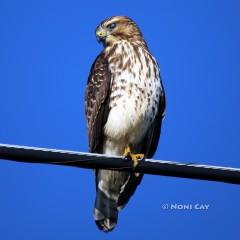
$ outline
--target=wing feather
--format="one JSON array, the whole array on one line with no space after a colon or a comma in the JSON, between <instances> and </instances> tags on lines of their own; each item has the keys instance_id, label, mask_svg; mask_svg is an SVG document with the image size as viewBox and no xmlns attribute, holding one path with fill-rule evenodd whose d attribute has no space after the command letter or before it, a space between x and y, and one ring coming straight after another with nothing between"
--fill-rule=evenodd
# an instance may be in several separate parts
<instances>
[{"instance_id":1,"label":"wing feather","mask_svg":"<svg viewBox=\"0 0 240 240\"><path fill-rule=\"evenodd\" d=\"M88 129L89 151L92 152L97 152L102 153L103 134L103 130L109 113L109 100L111 80L111 74L108 67L108 63L103 53L101 53L96 59L93 64L91 68L90 73L88 80L85 97L85 107L87 122Z\"/></svg>"},{"instance_id":2,"label":"wing feather","mask_svg":"<svg viewBox=\"0 0 240 240\"><path fill-rule=\"evenodd\" d=\"M159 95L159 102L158 111L156 116L150 128L147 133L145 138L143 142L143 147L142 152L145 154L146 158L152 158L154 155L157 149L158 144L160 137L162 121L164 116L166 105L165 93L163 85L161 80L161 89L162 89Z\"/></svg>"}]
</instances>

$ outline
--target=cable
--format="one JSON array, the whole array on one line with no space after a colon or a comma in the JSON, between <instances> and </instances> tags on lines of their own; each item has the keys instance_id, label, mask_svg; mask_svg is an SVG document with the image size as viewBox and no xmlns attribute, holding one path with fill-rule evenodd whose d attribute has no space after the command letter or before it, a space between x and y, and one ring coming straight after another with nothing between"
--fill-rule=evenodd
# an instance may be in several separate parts
<instances>
[{"instance_id":1,"label":"cable","mask_svg":"<svg viewBox=\"0 0 240 240\"><path fill-rule=\"evenodd\" d=\"M190 163L184 163L160 160L144 159L140 161L136 168L133 168L132 162L121 156L109 156L102 154L97 154L73 151L61 150L54 149L40 148L25 146L2 144L0 144L0 158L19 162L45 164L52 164L64 166L80 167L90 169L107 169L132 172L133 171L140 173L167 176L214 181L236 184L240 184L240 168L227 167L206 165Z\"/></svg>"}]
</instances>

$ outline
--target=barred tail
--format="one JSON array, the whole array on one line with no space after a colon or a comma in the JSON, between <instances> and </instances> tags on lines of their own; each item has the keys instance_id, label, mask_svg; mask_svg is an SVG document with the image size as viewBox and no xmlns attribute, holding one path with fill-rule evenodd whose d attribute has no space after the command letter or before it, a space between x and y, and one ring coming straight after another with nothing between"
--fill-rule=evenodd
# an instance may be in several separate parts
<instances>
[{"instance_id":1,"label":"barred tail","mask_svg":"<svg viewBox=\"0 0 240 240\"><path fill-rule=\"evenodd\" d=\"M100 230L107 232L113 230L117 223L118 217L118 212L128 201L131 196L134 192L136 188L136 182L128 180L133 178L132 175L126 172L122 172L109 170L96 170L95 175L96 173L96 196L94 212L94 216L96 223Z\"/></svg>"},{"instance_id":2,"label":"barred tail","mask_svg":"<svg viewBox=\"0 0 240 240\"><path fill-rule=\"evenodd\" d=\"M117 203L117 202L107 196L106 195L101 189L97 188L97 193L95 202L94 215L95 222L99 229L105 232L109 232L109 231L113 230L117 223L118 216Z\"/></svg>"}]
</instances>

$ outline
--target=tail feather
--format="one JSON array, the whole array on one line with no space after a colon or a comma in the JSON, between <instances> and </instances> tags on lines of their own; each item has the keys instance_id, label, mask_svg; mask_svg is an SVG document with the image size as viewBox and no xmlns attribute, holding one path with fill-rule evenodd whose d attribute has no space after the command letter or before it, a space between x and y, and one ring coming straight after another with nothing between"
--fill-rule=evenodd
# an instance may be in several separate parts
<instances>
[{"instance_id":1,"label":"tail feather","mask_svg":"<svg viewBox=\"0 0 240 240\"><path fill-rule=\"evenodd\" d=\"M112 230L113 230L117 223L118 215L117 205L116 201L115 201L107 196L106 195L105 193L98 188L97 193L95 204L94 213L94 217L96 224L100 230L105 231L103 232L108 232Z\"/></svg>"},{"instance_id":2,"label":"tail feather","mask_svg":"<svg viewBox=\"0 0 240 240\"><path fill-rule=\"evenodd\" d=\"M126 172L122 172L109 170L96 170L96 196L94 212L94 217L96 224L100 230L107 232L113 230L117 223L118 219L118 212L129 200L132 195L135 191L137 186L140 182L142 178L142 174L136 174L134 173L130 174Z\"/></svg>"}]
</instances>

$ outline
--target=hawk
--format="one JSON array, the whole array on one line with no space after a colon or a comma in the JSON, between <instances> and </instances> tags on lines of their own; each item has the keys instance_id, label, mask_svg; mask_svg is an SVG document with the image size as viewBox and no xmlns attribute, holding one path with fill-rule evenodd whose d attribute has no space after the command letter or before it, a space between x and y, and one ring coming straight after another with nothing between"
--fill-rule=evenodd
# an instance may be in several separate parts
<instances>
[{"instance_id":1,"label":"hawk","mask_svg":"<svg viewBox=\"0 0 240 240\"><path fill-rule=\"evenodd\" d=\"M136 166L138 157L152 158L157 148L161 129L161 124L165 109L165 96L158 65L155 59L151 54L139 28L133 20L125 16L114 16L103 21L96 29L96 34L98 41L103 43L104 48L102 52L98 55L91 68L87 84L85 99L86 117L87 121L89 145L89 151L95 153L101 153L109 155L124 155L131 158ZM107 232L112 230L116 226L118 215L118 211L125 206L135 191L142 179L143 175L138 173L133 173L108 170L96 170L96 196L94 212L94 218L99 229Z\"/></svg>"}]
</instances>

